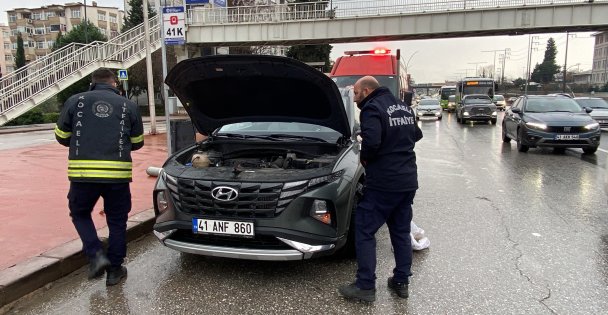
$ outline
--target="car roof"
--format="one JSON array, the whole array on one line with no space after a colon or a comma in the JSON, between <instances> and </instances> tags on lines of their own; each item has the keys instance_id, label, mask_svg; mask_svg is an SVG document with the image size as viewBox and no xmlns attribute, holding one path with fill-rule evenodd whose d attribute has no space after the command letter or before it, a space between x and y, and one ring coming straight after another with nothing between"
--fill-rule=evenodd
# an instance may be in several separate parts
<instances>
[{"instance_id":1,"label":"car roof","mask_svg":"<svg viewBox=\"0 0 608 315\"><path fill-rule=\"evenodd\" d=\"M489 96L485 94L470 94L463 97L464 98L476 98L485 97L489 98Z\"/></svg>"},{"instance_id":2,"label":"car roof","mask_svg":"<svg viewBox=\"0 0 608 315\"><path fill-rule=\"evenodd\" d=\"M580 99L598 99L602 100L604 98L596 97L574 97L575 100Z\"/></svg>"}]
</instances>

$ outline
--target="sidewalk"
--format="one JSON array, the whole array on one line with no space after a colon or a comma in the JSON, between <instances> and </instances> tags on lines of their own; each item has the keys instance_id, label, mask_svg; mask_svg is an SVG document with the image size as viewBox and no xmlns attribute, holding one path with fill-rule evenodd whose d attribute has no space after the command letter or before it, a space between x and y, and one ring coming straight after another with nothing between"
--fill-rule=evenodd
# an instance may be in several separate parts
<instances>
[{"instance_id":1,"label":"sidewalk","mask_svg":"<svg viewBox=\"0 0 608 315\"><path fill-rule=\"evenodd\" d=\"M67 194L70 185L67 176L67 148L56 143L40 146L0 151L0 240L2 251L0 258L0 307L24 295L81 267L85 262L80 250L82 245L68 215ZM150 166L160 167L167 158L166 133L154 135L145 135L145 147L133 153L133 180L131 188L133 206L129 216L128 229L133 230L137 229L140 235L144 233L143 224L151 224L153 218L152 191L156 178L147 176L146 169ZM99 213L103 208L103 202L98 202L93 213L94 220L101 237L107 236L105 218ZM25 128L21 130L52 130L55 124Z\"/></svg>"}]
</instances>

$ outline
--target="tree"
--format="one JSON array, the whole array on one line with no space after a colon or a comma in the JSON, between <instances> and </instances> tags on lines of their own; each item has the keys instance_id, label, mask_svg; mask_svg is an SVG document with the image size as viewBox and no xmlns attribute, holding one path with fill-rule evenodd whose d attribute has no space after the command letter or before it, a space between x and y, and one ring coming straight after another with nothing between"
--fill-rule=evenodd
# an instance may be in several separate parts
<instances>
[{"instance_id":1,"label":"tree","mask_svg":"<svg viewBox=\"0 0 608 315\"><path fill-rule=\"evenodd\" d=\"M286 56L303 62L324 62L323 72L331 72L331 65L330 61L329 56L333 47L327 43L322 45L305 45L291 46L286 53Z\"/></svg>"},{"instance_id":2,"label":"tree","mask_svg":"<svg viewBox=\"0 0 608 315\"><path fill-rule=\"evenodd\" d=\"M323 72L331 72L331 62L329 56L333 47L328 44L323 44L321 45L306 45L292 46L287 50L286 56L303 62L324 62ZM298 3L315 2L315 6L319 6L321 4L316 0L297 0L294 2ZM316 7L315 10L319 11L320 8Z\"/></svg>"},{"instance_id":3,"label":"tree","mask_svg":"<svg viewBox=\"0 0 608 315\"><path fill-rule=\"evenodd\" d=\"M556 62L557 50L554 39L550 38L547 42L546 48L543 61L541 64L536 64L531 76L531 80L535 82L546 83L553 82L555 74L560 73L560 66Z\"/></svg>"},{"instance_id":4,"label":"tree","mask_svg":"<svg viewBox=\"0 0 608 315\"><path fill-rule=\"evenodd\" d=\"M525 85L526 80L522 78L517 78L517 79L513 81L514 86L519 87Z\"/></svg>"},{"instance_id":5,"label":"tree","mask_svg":"<svg viewBox=\"0 0 608 315\"><path fill-rule=\"evenodd\" d=\"M122 26L121 33L131 29L136 26L140 25L144 21L143 14L143 0L129 0L128 2L131 8L127 13L124 19L123 28ZM157 14L151 7L148 1L148 13L149 19Z\"/></svg>"},{"instance_id":6,"label":"tree","mask_svg":"<svg viewBox=\"0 0 608 315\"><path fill-rule=\"evenodd\" d=\"M19 69L25 66L26 62L25 57L24 44L21 33L19 33L17 37L17 48L16 52L15 59L16 68Z\"/></svg>"},{"instance_id":7,"label":"tree","mask_svg":"<svg viewBox=\"0 0 608 315\"><path fill-rule=\"evenodd\" d=\"M147 91L147 72L145 58L128 69L129 76L127 93L129 98L138 96ZM130 9L125 17L122 32L127 31L143 23L143 0L129 0ZM162 88L163 79L162 72L162 55L160 51L152 52L153 78L155 91L160 92ZM170 60L175 59L175 55L173 54L171 49L167 49L167 59ZM156 12L152 9L148 2L148 16L152 17L156 15Z\"/></svg>"},{"instance_id":8,"label":"tree","mask_svg":"<svg viewBox=\"0 0 608 315\"><path fill-rule=\"evenodd\" d=\"M57 50L72 43L85 43L86 36L85 35L85 23L87 24L86 31L86 35L87 33L89 42L96 41L107 41L107 38L101 32L99 28L87 20L82 22L67 33L56 40L53 50ZM87 76L58 93L57 98L59 103L62 104L70 97L75 94L87 91L91 83L90 77Z\"/></svg>"}]
</instances>

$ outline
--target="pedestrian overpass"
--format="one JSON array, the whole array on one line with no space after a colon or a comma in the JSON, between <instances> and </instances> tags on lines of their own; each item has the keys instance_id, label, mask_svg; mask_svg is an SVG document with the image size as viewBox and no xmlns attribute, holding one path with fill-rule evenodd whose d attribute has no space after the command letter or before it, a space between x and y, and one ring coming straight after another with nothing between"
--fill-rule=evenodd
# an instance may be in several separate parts
<instances>
[{"instance_id":1,"label":"pedestrian overpass","mask_svg":"<svg viewBox=\"0 0 608 315\"><path fill-rule=\"evenodd\" d=\"M533 33L588 31L605 30L608 26L608 0L380 0L335 0L310 3L292 3L244 7L218 8L196 8L188 11L188 43L196 43L209 46L262 45L285 45L404 40L479 36L514 35Z\"/></svg>"},{"instance_id":2,"label":"pedestrian overpass","mask_svg":"<svg viewBox=\"0 0 608 315\"><path fill-rule=\"evenodd\" d=\"M333 0L304 3L291 3L223 8L195 8L187 11L186 43L202 46L283 45L356 42L500 35L514 35L532 33L576 31L598 31L608 28L608 0L393 0ZM106 42L96 42L88 44L72 44L39 59L0 79L0 126L28 111L89 74L99 67L117 68L128 68L145 57L146 42L143 24ZM161 46L159 15L150 20L150 45L153 51ZM194 57L185 47L175 49L178 60Z\"/></svg>"}]
</instances>

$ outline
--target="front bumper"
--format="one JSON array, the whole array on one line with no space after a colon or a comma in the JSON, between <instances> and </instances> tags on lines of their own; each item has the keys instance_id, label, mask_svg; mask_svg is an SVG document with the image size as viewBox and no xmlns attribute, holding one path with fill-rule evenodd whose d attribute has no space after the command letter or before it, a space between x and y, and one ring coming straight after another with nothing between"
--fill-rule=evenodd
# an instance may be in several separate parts
<instances>
[{"instance_id":1,"label":"front bumper","mask_svg":"<svg viewBox=\"0 0 608 315\"><path fill-rule=\"evenodd\" d=\"M287 235L284 231L278 232L282 237L271 234L256 235L255 239L248 239L236 237L224 237L212 235L194 235L189 229L176 229L172 227L183 226L184 223L156 224L153 232L162 244L177 251L206 256L253 260L276 261L302 260L322 256L329 255L335 252L336 248L344 244L342 239L325 240L325 244L309 244L302 241L301 235ZM286 237L299 238L299 242ZM308 242L318 243L318 240L308 240ZM167 226L171 229L166 230Z\"/></svg>"},{"instance_id":2,"label":"front bumper","mask_svg":"<svg viewBox=\"0 0 608 315\"><path fill-rule=\"evenodd\" d=\"M523 143L531 147L553 147L576 148L581 148L596 147L600 145L601 129L583 133L574 133L571 135L578 135L578 139L566 140L557 140L555 136L565 134L565 133L546 132L539 130L525 128Z\"/></svg>"}]
</instances>

